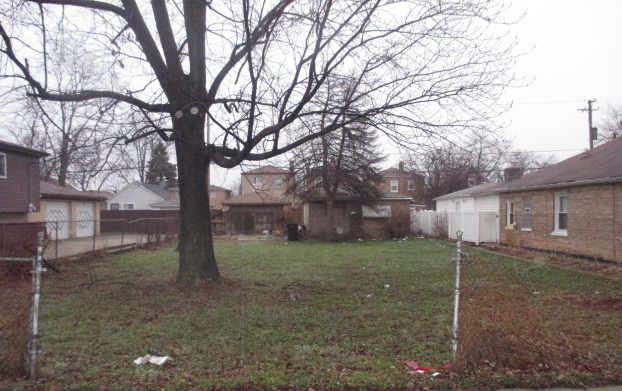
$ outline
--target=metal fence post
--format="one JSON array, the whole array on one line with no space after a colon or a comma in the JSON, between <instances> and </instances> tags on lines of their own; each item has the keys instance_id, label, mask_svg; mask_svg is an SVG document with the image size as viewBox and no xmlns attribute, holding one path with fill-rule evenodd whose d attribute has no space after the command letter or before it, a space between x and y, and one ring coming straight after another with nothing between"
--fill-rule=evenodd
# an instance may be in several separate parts
<instances>
[{"instance_id":1,"label":"metal fence post","mask_svg":"<svg viewBox=\"0 0 622 391\"><path fill-rule=\"evenodd\" d=\"M41 273L45 271L43 267L43 248L45 235L43 231L38 233L37 255L33 259L33 269L31 272L33 276L33 292L31 314L31 325L30 336L28 344L28 351L29 355L28 362L29 378L35 380L36 378L36 361L39 350L38 336L39 320L40 293L41 291Z\"/></svg>"},{"instance_id":2,"label":"metal fence post","mask_svg":"<svg viewBox=\"0 0 622 391\"><path fill-rule=\"evenodd\" d=\"M459 333L459 310L460 288L460 268L462 257L462 253L461 249L463 232L459 230L456 234L457 234L456 252L452 260L456 263L455 297L454 306L454 313L452 333L453 338L452 347L452 363L455 365L457 358L458 341Z\"/></svg>"},{"instance_id":3,"label":"metal fence post","mask_svg":"<svg viewBox=\"0 0 622 391\"><path fill-rule=\"evenodd\" d=\"M55 222L55 259L59 258L58 257L58 228L59 230L58 223L60 222L56 221Z\"/></svg>"}]
</instances>

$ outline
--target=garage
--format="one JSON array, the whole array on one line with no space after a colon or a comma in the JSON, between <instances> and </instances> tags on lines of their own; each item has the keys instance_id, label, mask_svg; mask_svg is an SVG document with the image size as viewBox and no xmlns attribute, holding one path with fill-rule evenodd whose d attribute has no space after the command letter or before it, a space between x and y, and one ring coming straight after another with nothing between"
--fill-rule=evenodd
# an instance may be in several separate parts
<instances>
[{"instance_id":1,"label":"garage","mask_svg":"<svg viewBox=\"0 0 622 391\"><path fill-rule=\"evenodd\" d=\"M76 217L76 222L77 228L76 237L84 237L93 236L95 233L95 207L93 203L82 202L77 204Z\"/></svg>"},{"instance_id":2,"label":"garage","mask_svg":"<svg viewBox=\"0 0 622 391\"><path fill-rule=\"evenodd\" d=\"M69 238L70 228L70 203L63 201L45 201L46 209L46 216L47 230L51 235L51 239L65 239Z\"/></svg>"}]
</instances>

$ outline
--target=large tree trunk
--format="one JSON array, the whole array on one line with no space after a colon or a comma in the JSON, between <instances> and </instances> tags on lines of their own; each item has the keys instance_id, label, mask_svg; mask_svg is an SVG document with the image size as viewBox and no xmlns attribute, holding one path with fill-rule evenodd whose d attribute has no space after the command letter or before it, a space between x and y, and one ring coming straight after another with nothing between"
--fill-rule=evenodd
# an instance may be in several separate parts
<instances>
[{"instance_id":1,"label":"large tree trunk","mask_svg":"<svg viewBox=\"0 0 622 391\"><path fill-rule=\"evenodd\" d=\"M175 140L178 168L178 174L180 198L180 213L181 219L179 239L179 265L177 277L177 282L189 283L199 279L208 279L219 280L220 276L214 253L211 229L209 202L206 173L208 165L205 161L202 151L203 122L199 115L193 118L176 121L175 127L183 127L179 133L184 135L183 139Z\"/></svg>"}]
</instances>

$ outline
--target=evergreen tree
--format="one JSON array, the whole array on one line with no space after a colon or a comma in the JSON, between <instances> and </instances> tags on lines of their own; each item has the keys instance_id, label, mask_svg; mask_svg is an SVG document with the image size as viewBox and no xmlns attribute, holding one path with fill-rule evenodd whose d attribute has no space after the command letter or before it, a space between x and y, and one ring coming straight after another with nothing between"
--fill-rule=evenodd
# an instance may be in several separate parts
<instances>
[{"instance_id":1,"label":"evergreen tree","mask_svg":"<svg viewBox=\"0 0 622 391\"><path fill-rule=\"evenodd\" d=\"M146 177L147 183L156 184L166 181L168 187L176 184L176 166L169 162L169 157L167 149L163 142L159 142L154 148L152 152L151 159L148 164L148 169Z\"/></svg>"}]
</instances>

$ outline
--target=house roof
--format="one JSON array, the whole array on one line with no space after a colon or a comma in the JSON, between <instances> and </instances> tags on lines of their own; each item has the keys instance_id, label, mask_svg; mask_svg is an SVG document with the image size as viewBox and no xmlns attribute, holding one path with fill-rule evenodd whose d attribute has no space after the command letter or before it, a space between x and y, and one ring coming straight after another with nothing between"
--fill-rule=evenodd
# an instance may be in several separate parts
<instances>
[{"instance_id":1,"label":"house roof","mask_svg":"<svg viewBox=\"0 0 622 391\"><path fill-rule=\"evenodd\" d=\"M138 185L162 198L164 200L170 199L171 193L168 189L164 188L158 184L142 183L136 182Z\"/></svg>"},{"instance_id":2,"label":"house roof","mask_svg":"<svg viewBox=\"0 0 622 391\"><path fill-rule=\"evenodd\" d=\"M245 171L241 174L289 174L289 171L274 166L268 165L267 166L263 166L247 171Z\"/></svg>"},{"instance_id":3,"label":"house roof","mask_svg":"<svg viewBox=\"0 0 622 391\"><path fill-rule=\"evenodd\" d=\"M18 152L29 155L41 157L48 156L49 154L43 151L33 149L25 147L20 145L7 142L0 140L0 149L10 150L11 151Z\"/></svg>"},{"instance_id":4,"label":"house roof","mask_svg":"<svg viewBox=\"0 0 622 391\"><path fill-rule=\"evenodd\" d=\"M497 189L504 187L506 183L498 183L490 182L470 187L454 192L434 198L433 200L439 200L459 198L466 197L476 197L480 196L489 195Z\"/></svg>"},{"instance_id":5,"label":"house roof","mask_svg":"<svg viewBox=\"0 0 622 391\"><path fill-rule=\"evenodd\" d=\"M276 198L272 195L268 193L258 191L234 197L222 202L223 205L286 205L291 203L293 201L286 199Z\"/></svg>"},{"instance_id":6,"label":"house roof","mask_svg":"<svg viewBox=\"0 0 622 391\"><path fill-rule=\"evenodd\" d=\"M378 201L387 200L412 200L411 196L398 193L386 192L382 193ZM336 200L341 201L350 201L357 200L358 197L348 192L341 190L336 195ZM323 201L327 198L324 193L319 193L309 197L309 201Z\"/></svg>"},{"instance_id":7,"label":"house roof","mask_svg":"<svg viewBox=\"0 0 622 391\"><path fill-rule=\"evenodd\" d=\"M422 175L419 173L414 171L402 170L401 170L397 167L391 167L384 170L379 171L379 174L385 177L402 176L406 176L419 177Z\"/></svg>"},{"instance_id":8,"label":"house roof","mask_svg":"<svg viewBox=\"0 0 622 391\"><path fill-rule=\"evenodd\" d=\"M405 199L412 200L413 198L412 196L399 193L391 192L383 192L382 195L380 199L383 200L393 199L394 200L401 199Z\"/></svg>"},{"instance_id":9,"label":"house roof","mask_svg":"<svg viewBox=\"0 0 622 391\"><path fill-rule=\"evenodd\" d=\"M219 186L211 185L209 187L210 191L221 191L230 192L232 191L226 188L224 188Z\"/></svg>"},{"instance_id":10,"label":"house roof","mask_svg":"<svg viewBox=\"0 0 622 391\"><path fill-rule=\"evenodd\" d=\"M622 138L617 138L590 150L584 152L556 164L525 175L519 179L506 183L498 190L502 192L573 186L603 183L622 182Z\"/></svg>"},{"instance_id":11,"label":"house roof","mask_svg":"<svg viewBox=\"0 0 622 391\"><path fill-rule=\"evenodd\" d=\"M102 201L108 199L104 196L96 193L80 191L70 186L60 186L57 184L45 181L40 181L40 190L41 198L46 199L57 199L74 200L97 201Z\"/></svg>"}]
</instances>

